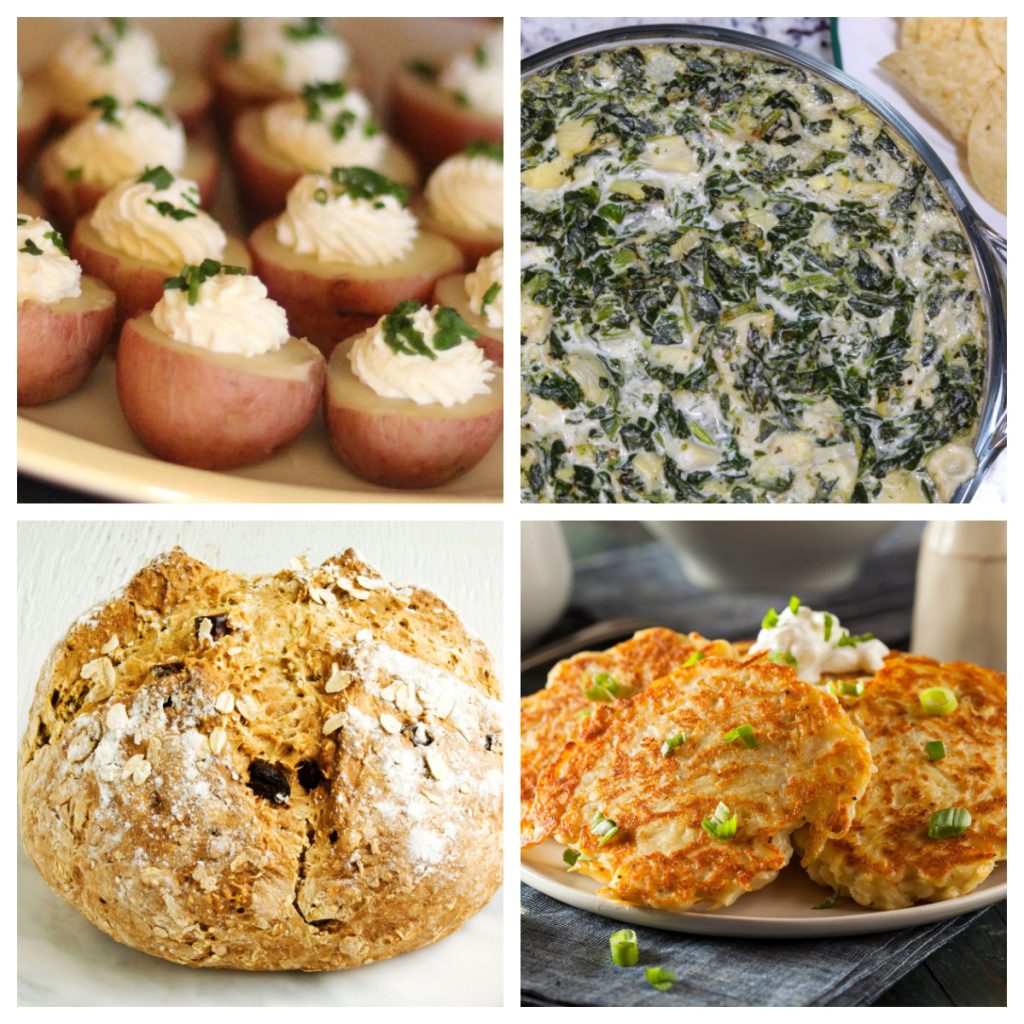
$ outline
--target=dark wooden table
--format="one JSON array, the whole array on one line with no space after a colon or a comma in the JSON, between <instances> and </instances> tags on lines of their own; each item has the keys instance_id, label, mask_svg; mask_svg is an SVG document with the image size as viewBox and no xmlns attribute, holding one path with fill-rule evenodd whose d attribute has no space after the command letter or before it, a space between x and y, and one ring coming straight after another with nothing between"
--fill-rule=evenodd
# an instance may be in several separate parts
<instances>
[{"instance_id":1,"label":"dark wooden table","mask_svg":"<svg viewBox=\"0 0 1024 1024\"><path fill-rule=\"evenodd\" d=\"M707 593L685 580L669 547L653 542L639 524L566 524L565 528L574 557L573 603L538 646L611 618L639 617L649 625L662 625L736 640L755 636L763 613L768 606L782 607L790 594ZM990 908L974 925L897 981L875 1004L889 1006L1006 1006L1006 905L1005 901ZM858 581L840 593L800 594L809 605L834 611L853 633L873 632L891 646L906 649L909 643L919 524L900 524L874 548ZM547 664L522 673L521 693L530 693L543 686ZM622 636L592 646L609 646ZM744 524L745 529L756 529L756 524Z\"/></svg>"},{"instance_id":2,"label":"dark wooden table","mask_svg":"<svg viewBox=\"0 0 1024 1024\"><path fill-rule=\"evenodd\" d=\"M52 483L28 474L18 473L18 504L45 503L104 503L110 499L90 493L76 490Z\"/></svg>"}]
</instances>

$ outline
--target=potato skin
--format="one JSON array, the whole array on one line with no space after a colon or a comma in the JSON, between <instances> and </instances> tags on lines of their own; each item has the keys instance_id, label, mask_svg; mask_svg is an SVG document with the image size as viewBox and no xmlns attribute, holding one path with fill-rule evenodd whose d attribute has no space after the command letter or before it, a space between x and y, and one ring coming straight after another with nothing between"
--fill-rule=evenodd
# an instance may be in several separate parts
<instances>
[{"instance_id":1,"label":"potato skin","mask_svg":"<svg viewBox=\"0 0 1024 1024\"><path fill-rule=\"evenodd\" d=\"M482 411L477 403L467 403L468 409L462 416L456 407L439 416L408 401L376 397L349 369L348 353L355 339L351 338L336 348L329 364L329 383L323 401L331 448L342 463L362 479L387 487L413 489L441 486L469 471L486 455L502 429L501 374L491 384L493 398Z\"/></svg>"},{"instance_id":2,"label":"potato skin","mask_svg":"<svg viewBox=\"0 0 1024 1024\"><path fill-rule=\"evenodd\" d=\"M69 233L78 218L91 211L108 189L81 181L71 182L56 158L54 143L44 149L40 159L44 202L54 221L64 231ZM180 175L196 182L199 188L201 206L206 207L212 202L219 177L219 161L215 151L207 144L190 140L185 162Z\"/></svg>"},{"instance_id":3,"label":"potato skin","mask_svg":"<svg viewBox=\"0 0 1024 1024\"><path fill-rule=\"evenodd\" d=\"M301 167L271 149L265 139L261 118L262 108L250 108L241 112L235 121L231 133L231 153L240 189L245 199L249 214L255 220L262 220L285 209L288 192L304 172ZM415 189L419 186L420 176L416 165L407 152L392 141L385 151L385 156L377 170L396 181Z\"/></svg>"},{"instance_id":4,"label":"potato skin","mask_svg":"<svg viewBox=\"0 0 1024 1024\"><path fill-rule=\"evenodd\" d=\"M82 267L84 272L104 280L117 294L117 328L126 320L152 309L162 296L164 280L180 272L180 267L173 268L134 258L107 245L85 216L77 221L69 243L70 254ZM229 235L223 262L251 269L251 261L245 244Z\"/></svg>"},{"instance_id":5,"label":"potato skin","mask_svg":"<svg viewBox=\"0 0 1024 1024\"><path fill-rule=\"evenodd\" d=\"M158 457L196 468L219 470L243 467L263 461L294 441L314 417L323 389L325 369L322 357L310 360L305 379L288 379L247 371L200 349L189 350L164 337L147 314L127 322L122 330L117 356L117 384L119 400L127 422L140 441Z\"/></svg>"},{"instance_id":6,"label":"potato skin","mask_svg":"<svg viewBox=\"0 0 1024 1024\"><path fill-rule=\"evenodd\" d=\"M45 93L38 85L26 82L18 108L17 173L20 178L34 158L52 120L52 111Z\"/></svg>"},{"instance_id":7,"label":"potato skin","mask_svg":"<svg viewBox=\"0 0 1024 1024\"><path fill-rule=\"evenodd\" d=\"M41 202L23 189L19 183L17 190L18 212L19 213L39 218L46 219L46 212Z\"/></svg>"},{"instance_id":8,"label":"potato skin","mask_svg":"<svg viewBox=\"0 0 1024 1024\"><path fill-rule=\"evenodd\" d=\"M115 294L103 283L91 278L82 277L82 297L49 304L30 301L18 305L18 406L32 406L60 398L81 386L97 364L113 326L115 313Z\"/></svg>"},{"instance_id":9,"label":"potato skin","mask_svg":"<svg viewBox=\"0 0 1024 1024\"><path fill-rule=\"evenodd\" d=\"M426 169L430 170L449 156L462 150L470 142L480 140L500 142L503 138L502 119L490 117L464 109L434 84L423 79L408 69L402 69L393 82L391 111L396 136L402 140Z\"/></svg>"},{"instance_id":10,"label":"potato skin","mask_svg":"<svg viewBox=\"0 0 1024 1024\"><path fill-rule=\"evenodd\" d=\"M480 259L503 247L503 228L484 231L468 231L445 223L432 214L425 200L421 198L414 201L413 207L421 226L422 230L441 235L454 243L463 254L463 269L468 271L475 268Z\"/></svg>"},{"instance_id":11,"label":"potato skin","mask_svg":"<svg viewBox=\"0 0 1024 1024\"><path fill-rule=\"evenodd\" d=\"M339 341L365 330L405 299L428 300L437 280L460 265L461 255L453 244L439 236L420 235L408 257L391 265L364 268L348 263L320 261L310 256L297 256L276 240L275 220L263 222L250 237L254 272L265 284L271 297L285 308L293 332L312 341L328 356Z\"/></svg>"}]
</instances>

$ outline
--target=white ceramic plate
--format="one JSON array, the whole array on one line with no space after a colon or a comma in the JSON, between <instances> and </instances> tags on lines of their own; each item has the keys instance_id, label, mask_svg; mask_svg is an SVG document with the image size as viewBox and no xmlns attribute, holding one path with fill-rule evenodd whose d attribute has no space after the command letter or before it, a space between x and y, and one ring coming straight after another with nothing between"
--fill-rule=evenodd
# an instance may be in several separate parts
<instances>
[{"instance_id":1,"label":"white ceramic plate","mask_svg":"<svg viewBox=\"0 0 1024 1024\"><path fill-rule=\"evenodd\" d=\"M968 169L966 148L957 146L925 107L897 85L891 76L877 65L881 59L899 48L900 18L833 18L839 52L835 52L835 62L848 73L862 82L895 107L923 136L953 174L978 214L999 234L1006 238L1007 216L987 202L976 189Z\"/></svg>"},{"instance_id":2,"label":"white ceramic plate","mask_svg":"<svg viewBox=\"0 0 1024 1024\"><path fill-rule=\"evenodd\" d=\"M740 938L771 938L788 939L844 936L896 930L938 921L993 904L1007 897L1006 865L1001 863L978 889L968 895L951 900L892 911L880 911L863 908L848 899L840 899L832 910L811 910L829 897L829 890L815 884L797 864L791 863L768 887L742 897L730 907L711 912L678 914L632 907L596 895L600 884L588 877L568 872L562 860L563 847L550 840L523 854L521 874L524 882L562 903L623 923L695 934Z\"/></svg>"},{"instance_id":3,"label":"white ceramic plate","mask_svg":"<svg viewBox=\"0 0 1024 1024\"><path fill-rule=\"evenodd\" d=\"M105 359L82 389L56 402L18 411L18 469L49 481L123 501L206 502L348 502L352 503L495 502L502 501L502 441L499 436L486 458L469 473L447 485L424 491L396 491L370 484L352 475L332 456L320 415L294 445L265 464L225 473L184 468L152 457L135 439L124 420L116 396L113 359ZM385 103L389 79L400 62L417 55L434 58L463 49L484 30L478 19L354 19L343 19L343 30L355 49L366 92L379 108ZM158 18L145 20L176 65L197 67L211 37L227 20ZM76 19L25 18L18 24L19 68L24 73L38 66L59 40L75 27ZM223 180L212 212L231 234L242 236L244 232L230 168L222 164Z\"/></svg>"}]
</instances>

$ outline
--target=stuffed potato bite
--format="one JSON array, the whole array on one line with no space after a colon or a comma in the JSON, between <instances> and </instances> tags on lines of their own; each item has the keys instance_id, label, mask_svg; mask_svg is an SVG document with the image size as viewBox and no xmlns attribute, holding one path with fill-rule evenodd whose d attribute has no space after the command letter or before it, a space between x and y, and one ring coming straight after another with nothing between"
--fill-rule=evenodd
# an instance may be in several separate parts
<instances>
[{"instance_id":1,"label":"stuffed potato bite","mask_svg":"<svg viewBox=\"0 0 1024 1024\"><path fill-rule=\"evenodd\" d=\"M471 290L472 275L451 274L438 281L433 294L433 304L454 308L464 320L479 333L475 340L489 358L499 366L503 366L503 325L501 317L488 316L488 306L492 312L502 294L500 280L486 283L486 287ZM489 258L485 258L480 264L485 264ZM479 264L476 273L482 272Z\"/></svg>"},{"instance_id":2,"label":"stuffed potato bite","mask_svg":"<svg viewBox=\"0 0 1024 1024\"><path fill-rule=\"evenodd\" d=\"M17 170L19 177L23 174L35 156L51 122L53 113L50 100L45 89L41 84L34 82L22 83L19 77L18 107L17 112L18 133L17 140Z\"/></svg>"}]
</instances>

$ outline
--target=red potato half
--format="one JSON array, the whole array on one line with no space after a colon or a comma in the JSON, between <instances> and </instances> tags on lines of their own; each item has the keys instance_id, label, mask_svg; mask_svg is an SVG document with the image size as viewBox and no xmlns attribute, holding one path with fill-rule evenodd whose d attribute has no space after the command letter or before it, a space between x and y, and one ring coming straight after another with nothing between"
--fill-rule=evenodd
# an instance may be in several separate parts
<instances>
[{"instance_id":1,"label":"red potato half","mask_svg":"<svg viewBox=\"0 0 1024 1024\"><path fill-rule=\"evenodd\" d=\"M214 87L215 103L218 116L226 127L230 127L241 113L250 108L260 108L296 94L284 90L269 87L253 79L246 69L236 61L226 58L223 53L223 46L227 35L221 33L214 41L209 58L210 76ZM357 70L351 63L344 77L344 83L349 87L358 88L359 75Z\"/></svg>"},{"instance_id":2,"label":"red potato half","mask_svg":"<svg viewBox=\"0 0 1024 1024\"><path fill-rule=\"evenodd\" d=\"M98 201L110 189L81 181L68 181L66 168L61 164L56 155L55 142L44 149L40 162L43 186L43 198L55 221L64 230L69 231L78 218L92 210ZM201 205L206 208L212 202L219 175L219 160L212 146L190 139L184 164L178 175L196 182L199 188Z\"/></svg>"},{"instance_id":3,"label":"red potato half","mask_svg":"<svg viewBox=\"0 0 1024 1024\"><path fill-rule=\"evenodd\" d=\"M411 400L380 397L352 373L348 354L357 338L349 338L336 347L329 362L325 398L325 413L331 446L338 459L355 474L368 481L392 488L424 488L440 486L466 473L484 457L500 433L502 425L502 374L497 370L488 393L449 409L439 405L419 405Z\"/></svg>"},{"instance_id":4,"label":"red potato half","mask_svg":"<svg viewBox=\"0 0 1024 1024\"><path fill-rule=\"evenodd\" d=\"M18 213L40 218L46 219L46 212L41 202L24 190L20 184L17 188Z\"/></svg>"},{"instance_id":5,"label":"red potato half","mask_svg":"<svg viewBox=\"0 0 1024 1024\"><path fill-rule=\"evenodd\" d=\"M425 200L421 198L414 202L413 207L422 230L444 236L453 242L463 254L463 269L470 270L475 268L480 259L503 247L503 230L499 228L483 231L470 231L444 223L432 214Z\"/></svg>"},{"instance_id":6,"label":"red potato half","mask_svg":"<svg viewBox=\"0 0 1024 1024\"><path fill-rule=\"evenodd\" d=\"M213 91L204 78L195 71L176 72L166 96L158 105L179 118L188 133L193 133L202 129L206 124L213 97ZM62 126L70 126L89 113L88 105L76 100L60 97L59 84L51 80L51 94L54 98L55 117Z\"/></svg>"},{"instance_id":7,"label":"red potato half","mask_svg":"<svg viewBox=\"0 0 1024 1024\"><path fill-rule=\"evenodd\" d=\"M319 351L303 339L293 338L277 351L251 357L211 352L179 343L158 329L148 313L126 322L120 337L117 359L117 388L122 410L132 431L149 450L161 458L192 467L217 470L243 467L263 461L293 442L314 417L324 386L325 362Z\"/></svg>"},{"instance_id":8,"label":"red potato half","mask_svg":"<svg viewBox=\"0 0 1024 1024\"><path fill-rule=\"evenodd\" d=\"M284 210L288 192L305 170L269 147L263 129L261 111L257 109L248 109L235 122L231 140L232 154L239 183L253 218L263 219ZM389 141L380 162L374 169L395 181L415 189L420 184L419 172L411 157L396 143Z\"/></svg>"},{"instance_id":9,"label":"red potato half","mask_svg":"<svg viewBox=\"0 0 1024 1024\"><path fill-rule=\"evenodd\" d=\"M420 232L408 256L391 264L367 267L340 261L319 261L316 257L296 254L277 241L274 219L262 223L250 237L249 243L253 258L254 273L264 282L270 296L286 309L290 327L297 335L308 338L328 356L339 341L371 326L400 302L407 299L428 300L437 280L461 265L461 254L453 244L440 236Z\"/></svg>"},{"instance_id":10,"label":"red potato half","mask_svg":"<svg viewBox=\"0 0 1024 1024\"><path fill-rule=\"evenodd\" d=\"M98 362L114 323L115 299L113 291L102 282L87 276L82 276L80 296L49 304L30 301L18 305L18 405L30 406L60 398L81 386Z\"/></svg>"},{"instance_id":11,"label":"red potato half","mask_svg":"<svg viewBox=\"0 0 1024 1024\"><path fill-rule=\"evenodd\" d=\"M396 77L393 85L391 111L395 135L403 141L426 169L432 169L447 157L463 150L468 143L477 140L501 142L503 138L502 118L485 115L460 106L453 98L435 84L404 68Z\"/></svg>"},{"instance_id":12,"label":"red potato half","mask_svg":"<svg viewBox=\"0 0 1024 1024\"><path fill-rule=\"evenodd\" d=\"M17 170L20 177L34 157L52 119L52 107L48 96L42 85L33 82L23 84L17 112L18 116L18 151Z\"/></svg>"},{"instance_id":13,"label":"red potato half","mask_svg":"<svg viewBox=\"0 0 1024 1024\"><path fill-rule=\"evenodd\" d=\"M464 320L481 333L476 342L490 359L500 366L503 366L503 328L494 328L489 326L484 318L471 311L465 287L465 276L461 274L452 274L441 279L436 285L433 296L433 304L450 307L456 310Z\"/></svg>"},{"instance_id":14,"label":"red potato half","mask_svg":"<svg viewBox=\"0 0 1024 1024\"><path fill-rule=\"evenodd\" d=\"M79 262L85 272L102 280L112 287L117 295L119 324L152 308L163 295L163 282L181 272L181 265L169 266L148 260L141 260L109 246L93 226L90 217L86 216L77 221L69 243L70 255ZM221 262L251 270L251 261L244 241L229 236Z\"/></svg>"}]
</instances>

